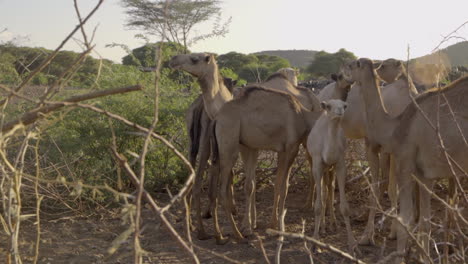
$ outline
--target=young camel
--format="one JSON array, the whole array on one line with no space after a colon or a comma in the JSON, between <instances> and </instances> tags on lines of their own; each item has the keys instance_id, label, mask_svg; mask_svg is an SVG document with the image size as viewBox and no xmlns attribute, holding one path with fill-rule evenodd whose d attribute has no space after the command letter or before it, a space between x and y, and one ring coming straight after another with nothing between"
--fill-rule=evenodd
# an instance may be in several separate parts
<instances>
[{"instance_id":1,"label":"young camel","mask_svg":"<svg viewBox=\"0 0 468 264\"><path fill-rule=\"evenodd\" d=\"M395 184L393 179L389 177L389 158L385 154L380 152L380 146L368 135L367 130L368 125L363 98L361 96L362 86L358 83L354 83L348 95L347 99L348 107L344 115L342 122L342 126L346 137L352 139L365 139L367 158L369 163L371 174L371 182L373 186L377 186L378 179L381 171L383 179L389 179L389 195L393 205L396 203ZM411 101L410 95L414 96L417 92L412 84L408 79L405 68L402 63L392 59L388 59L381 63L374 63L374 67L379 67L379 72L382 79L389 84L382 89L382 98L385 106L391 116L396 116L402 112ZM374 245L374 231L376 208L376 202L372 193L369 194L369 202L370 206L367 224L362 236L359 241L359 245ZM373 188L377 197L381 197L379 188ZM393 224L389 237L394 237L395 231Z\"/></svg>"},{"instance_id":2,"label":"young camel","mask_svg":"<svg viewBox=\"0 0 468 264\"><path fill-rule=\"evenodd\" d=\"M278 168L274 188L274 197L272 219L272 227L277 229L279 217L283 213L288 187L288 181L292 163L297 154L299 146L305 139L308 133L319 116L320 112L315 112L305 108L295 97L290 94L256 86L245 88L242 97L227 103L217 115L215 125L215 148L213 161L217 157L215 163L219 170L219 177L221 181L220 196L236 239L243 240L243 236L238 229L232 214L227 194L227 190L232 183L232 176L230 172L237 159L241 145L244 148L244 164L246 172L255 170L258 150L270 150L278 152ZM251 201L254 191L254 183L246 185L247 200ZM224 243L228 241L223 237L218 225L215 225L218 243ZM246 208L246 213L250 212L251 208ZM247 203L247 206L251 206L255 203ZM246 177L246 181L251 182L251 179ZM248 157L245 153L249 153ZM216 218L216 210L214 210Z\"/></svg>"},{"instance_id":3,"label":"young camel","mask_svg":"<svg viewBox=\"0 0 468 264\"><path fill-rule=\"evenodd\" d=\"M363 58L350 63L347 67L346 71L351 81L355 81L362 86L361 92L365 103L366 115L370 125L367 127L369 136L382 146L383 150L394 155L397 184L399 190L398 194L401 220L405 227L399 225L397 236L397 250L404 255L406 248L408 236L406 228L411 226L414 216L413 199L414 185L413 174L424 186L419 187L419 207L420 213L418 226L423 248L429 254L430 205L431 195L426 189L431 190L435 180L439 178L454 178L448 160L455 164L453 173L458 174L468 170L468 160L466 156L466 145L462 139L468 135L468 106L466 102L468 98L468 76L464 77L441 89L434 89L423 94L416 98L416 102L420 109L413 103L409 104L400 116L394 117L389 115L382 101L381 93L377 85L376 74L372 66L372 61ZM402 259L398 258L394 263L400 263ZM437 127L444 128L437 131ZM430 262L426 258L424 262Z\"/></svg>"},{"instance_id":4,"label":"young camel","mask_svg":"<svg viewBox=\"0 0 468 264\"><path fill-rule=\"evenodd\" d=\"M327 101L333 99L338 99L344 101L346 101L349 92L351 87L351 84L345 80L342 74L332 74L331 79L335 81L329 84L321 90L317 97L321 101ZM334 191L335 189L334 174L332 170L325 170L326 176L324 176L326 189L324 190L326 194L323 197L327 197L326 202L328 203L326 207L329 211L330 219L332 226L336 227L337 225L336 217L334 211ZM309 184L309 188L305 208L311 209L313 205L314 193L314 185L315 183L313 174L311 175ZM323 225L325 222L324 216L321 220ZM311 166L311 172L314 170Z\"/></svg>"},{"instance_id":5,"label":"young camel","mask_svg":"<svg viewBox=\"0 0 468 264\"><path fill-rule=\"evenodd\" d=\"M325 194L323 190L328 188L324 184L332 173L326 174L332 166L336 172L338 182L340 197L340 211L344 219L346 225L348 240L348 248L352 253L357 244L352 232L349 217L349 206L346 198L345 191L346 169L345 158L343 154L346 147L346 140L341 125L341 121L346 108L347 104L341 100L332 99L326 102L322 102L322 107L324 111L316 122L314 126L309 134L307 142L307 148L313 159L314 166L313 173L317 191L315 206L315 222L314 237L319 238L320 225L325 213ZM328 192L334 192L334 190L328 190Z\"/></svg>"}]
</instances>

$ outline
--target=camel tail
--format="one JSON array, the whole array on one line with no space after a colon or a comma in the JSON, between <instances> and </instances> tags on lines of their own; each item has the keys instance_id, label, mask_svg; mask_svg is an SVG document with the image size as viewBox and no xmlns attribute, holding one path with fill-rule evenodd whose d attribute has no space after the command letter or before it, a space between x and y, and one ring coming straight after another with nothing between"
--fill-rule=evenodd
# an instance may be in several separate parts
<instances>
[{"instance_id":1,"label":"camel tail","mask_svg":"<svg viewBox=\"0 0 468 264\"><path fill-rule=\"evenodd\" d=\"M201 125L201 119L204 107L197 107L193 112L193 117L189 133L191 143L190 148L190 162L192 166L195 166L196 160L199 150L200 145Z\"/></svg>"}]
</instances>

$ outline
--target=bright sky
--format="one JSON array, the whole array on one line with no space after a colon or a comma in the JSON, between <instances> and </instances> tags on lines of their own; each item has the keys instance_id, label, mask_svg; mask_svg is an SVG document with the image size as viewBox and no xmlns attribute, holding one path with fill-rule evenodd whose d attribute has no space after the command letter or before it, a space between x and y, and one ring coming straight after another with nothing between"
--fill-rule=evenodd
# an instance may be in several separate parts
<instances>
[{"instance_id":1,"label":"bright sky","mask_svg":"<svg viewBox=\"0 0 468 264\"><path fill-rule=\"evenodd\" d=\"M223 38L216 38L200 42L189 48L193 51L206 51L220 54L232 51L248 53L264 50L297 49L324 50L328 52L335 52L340 48L344 48L355 53L358 57L367 57L375 59L393 58L406 59L408 44L410 48L410 57L416 57L430 53L444 37L468 20L468 0L446 0L442 1L426 0L325 0L321 1L305 0L224 0L222 4L223 14L226 18L232 16L232 21L229 33ZM26 46L39 46L54 50L63 39L77 24L72 0L0 0L0 30L7 28L0 36L0 42L8 40L13 36L23 36L20 44ZM135 39L134 35L140 32L128 30L123 26L126 18L119 0L107 0L86 27L90 35L95 26L98 25L95 38L96 50L101 56L119 62L126 53L120 47L106 48L106 44L117 43L126 45L132 49L144 44L143 40ZM94 6L97 0L78 0L83 17ZM468 39L468 24L457 32L456 36ZM72 40L65 49L80 51L79 46ZM453 39L441 47L457 42L461 39ZM76 34L77 39L81 39L81 34Z\"/></svg>"}]
</instances>

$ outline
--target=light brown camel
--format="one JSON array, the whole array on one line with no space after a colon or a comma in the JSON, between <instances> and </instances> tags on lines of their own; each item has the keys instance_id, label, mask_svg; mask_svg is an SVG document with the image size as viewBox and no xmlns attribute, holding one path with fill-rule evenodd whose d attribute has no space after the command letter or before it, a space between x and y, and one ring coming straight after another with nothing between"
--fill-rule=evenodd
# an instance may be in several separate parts
<instances>
[{"instance_id":1,"label":"light brown camel","mask_svg":"<svg viewBox=\"0 0 468 264\"><path fill-rule=\"evenodd\" d=\"M333 99L339 99L346 102L348 94L350 90L351 84L344 79L342 74L331 74L331 78L335 82L329 84L321 90L317 97L321 101L327 101ZM329 211L330 219L332 226L336 227L337 225L336 217L334 211L334 192L335 188L334 175L331 170L327 170L324 172L330 175L324 176L326 189L326 193L325 197L327 197L326 202L328 203L326 207ZM308 209L313 207L314 191L314 185L315 183L313 175L310 175L309 189L308 190L307 201L304 207ZM321 220L324 225L325 221L324 216ZM313 169L311 164L311 174ZM332 190L329 193L328 190Z\"/></svg>"},{"instance_id":2,"label":"light brown camel","mask_svg":"<svg viewBox=\"0 0 468 264\"><path fill-rule=\"evenodd\" d=\"M211 151L209 137L210 133L209 129L211 121L208 116L204 108L203 99L201 95L194 100L194 101L189 107L186 113L185 119L186 123L187 131L189 135L189 152L190 162L193 167L196 168L196 172L195 179L202 179L208 165L208 161ZM192 196L192 200L196 201L196 211L197 219L200 219L201 209L200 200L201 190L196 190ZM224 77L223 82L227 89L231 92L238 81ZM202 225L201 220L197 220L198 229L198 238L200 239L209 238L204 233L204 229ZM208 208L208 210L204 213L205 217L209 217L210 213L209 208L213 207L211 199ZM198 154L200 154L199 158L198 167L196 162ZM201 188L201 184L197 184L196 188Z\"/></svg>"},{"instance_id":3,"label":"light brown camel","mask_svg":"<svg viewBox=\"0 0 468 264\"><path fill-rule=\"evenodd\" d=\"M367 135L367 119L365 115L364 103L361 94L362 87L356 82L352 87L347 98L348 107L344 115L342 122L342 126L346 137L352 139L360 139L364 138L366 143L366 151L371 173L371 182L374 187L378 186L379 178L389 179L389 158L384 154L380 154L380 147L373 143L373 139ZM408 86L407 76L406 71L402 63L400 63L393 59L388 59L383 62L374 63L375 67L384 66L378 69L382 75L382 78L389 84L382 89L383 99L385 105L392 116L396 116L403 111L405 106L410 102L410 94L414 95L416 91L412 85ZM376 204L372 191L369 195L369 204L370 208L366 227L358 243L364 245L375 244L374 239ZM389 195L393 205L396 200L395 195L394 182L390 178L389 189ZM377 197L380 197L380 188L373 188ZM393 227L390 236L394 236L394 229ZM323 93L331 94L324 89ZM379 177L381 171L383 177Z\"/></svg>"},{"instance_id":4,"label":"light brown camel","mask_svg":"<svg viewBox=\"0 0 468 264\"><path fill-rule=\"evenodd\" d=\"M204 111L198 113L206 113L206 118L200 121L205 125L203 134L208 135L207 131L208 119L213 119L224 104L232 99L232 94L226 86L219 72L213 55L204 53L199 53L195 54L187 54L174 56L169 62L169 66L175 69L183 70L195 76L199 82L202 92ZM202 166L202 163L199 167L200 172L197 171L194 183L193 190L194 205L196 213L196 217L198 229L198 239L205 239L209 238L204 229L201 213L200 194L201 196L202 177L203 171L206 166ZM206 135L201 143L206 151L203 154L200 160L206 163L209 156L209 152L207 149L207 144L209 147L209 137ZM230 192L230 196L232 196L232 192ZM200 110L201 106L197 108Z\"/></svg>"},{"instance_id":5,"label":"light brown camel","mask_svg":"<svg viewBox=\"0 0 468 264\"><path fill-rule=\"evenodd\" d=\"M202 178L207 165L210 154L210 145L209 138L210 132L208 129L211 121L204 110L202 95L196 99L187 112L186 119L187 128L190 132L191 144L190 142L191 150L190 158L191 162L195 162L198 149L200 147L200 159L196 174L196 178ZM290 85L287 81L297 84L297 71L291 68L283 68L277 71L278 74L273 77L268 78L268 81L262 84L270 88L282 89L291 91L295 93L299 93L298 97L303 99L304 102L309 105L311 100L315 100L314 95L310 95L306 90L300 88L296 88ZM244 214L242 229L250 230L256 226L255 191L252 200L251 212ZM224 78L224 84L231 93L235 84L230 78ZM209 217L214 204L213 205L214 200L210 198L208 210L204 213L205 217ZM202 232L198 237L202 239L208 237ZM204 230L199 220L198 225L198 230ZM198 190L194 193L198 195L202 192ZM199 209L197 209L197 215L200 215ZM249 224L249 218L252 225L251 227ZM198 196L193 198L199 200ZM249 180L245 182L249 185ZM235 207L233 207L234 212L236 212ZM301 90L299 92L295 91L299 89ZM318 104L316 100L313 103ZM286 82L284 79L286 76ZM211 183L209 186L212 187Z\"/></svg>"},{"instance_id":6,"label":"light brown camel","mask_svg":"<svg viewBox=\"0 0 468 264\"><path fill-rule=\"evenodd\" d=\"M290 68L284 68L268 77L262 84L250 84L253 86L259 85L277 91L285 92L293 96L307 109L320 109L320 102L314 94L307 88L296 86L293 84L298 81L296 77L297 71ZM245 183L244 187L247 199L246 200L245 213L241 225L241 230L245 235L250 235L256 226L255 188L255 170L252 171L246 174ZM309 176L312 178L312 158L307 153L307 158L309 162L311 175ZM242 97L245 91L244 87L237 96ZM306 147L306 137L304 139L303 145ZM272 227L276 224L272 223Z\"/></svg>"},{"instance_id":7,"label":"light brown camel","mask_svg":"<svg viewBox=\"0 0 468 264\"><path fill-rule=\"evenodd\" d=\"M246 172L254 171L257 161L257 150L270 150L278 152L278 166L274 194L273 211L270 225L274 228L278 228L279 217L284 210L285 200L287 193L289 176L292 163L297 154L299 146L304 140L320 113L305 108L295 97L290 94L256 86L252 86L245 89L242 97L227 103L217 115L215 125L215 145L218 155L214 153L214 157L220 156L215 162L219 169L219 178L221 182L220 193L221 200L227 214L236 239L242 240L243 236L238 229L232 214L226 191L232 183L232 176L230 172L237 159L241 145L244 149L243 155ZM249 178L252 173L247 173L246 182L251 182L246 187L247 200L251 201L254 191L255 178ZM217 242L222 244L226 241L223 237L218 225L216 224ZM251 208L246 208L246 213L250 212ZM247 203L248 207L255 203Z\"/></svg>"},{"instance_id":8,"label":"light brown camel","mask_svg":"<svg viewBox=\"0 0 468 264\"><path fill-rule=\"evenodd\" d=\"M213 55L202 53L196 53L198 54L178 55L173 57L169 64L172 68L186 71L197 77L201 87L205 109L210 117L216 116L219 110L224 104L232 99L226 87L220 81L219 72ZM240 144L241 156L245 164L253 163L253 166L246 165L246 182L245 189L248 196L247 205L251 205L252 198L251 194L255 184L255 165L257 158L257 152L242 146ZM315 98L315 104L319 106L319 102L311 92L307 96L303 98L304 102L309 102L313 104ZM277 226L277 210L274 210L274 214L272 217L272 225ZM194 192L200 189L197 184L201 184L200 180L195 180ZM307 91L304 89L291 90L299 95ZM248 234L251 232L251 225L246 229ZM247 207L246 211L251 213L252 207ZM249 213L243 218L250 220ZM217 243L223 243L218 236ZM290 84L285 78L282 82ZM275 201L275 208L279 206ZM217 221L216 216L213 221ZM251 222L246 220L246 222Z\"/></svg>"},{"instance_id":9,"label":"light brown camel","mask_svg":"<svg viewBox=\"0 0 468 264\"><path fill-rule=\"evenodd\" d=\"M295 69L291 68L282 68L277 71L277 73L279 73L284 74L287 78L294 86L298 86L298 81L297 76L299 75L299 71Z\"/></svg>"},{"instance_id":10,"label":"light brown camel","mask_svg":"<svg viewBox=\"0 0 468 264\"><path fill-rule=\"evenodd\" d=\"M346 103L338 99L332 99L322 103L323 112L308 135L307 148L313 159L313 173L317 191L315 206L315 220L314 237L319 238L320 225L325 214L325 194L324 189L331 188L324 184L329 176L326 172L332 167L335 169L338 182L340 197L340 211L344 219L346 225L348 240L348 248L352 253L357 244L352 232L349 217L349 207L345 193L346 167L344 153L346 146L346 140L340 124L347 105ZM327 191L334 192L334 189Z\"/></svg>"},{"instance_id":11,"label":"light brown camel","mask_svg":"<svg viewBox=\"0 0 468 264\"><path fill-rule=\"evenodd\" d=\"M449 178L453 177L446 157L458 164L454 167L456 175L462 173L461 169L468 172L468 160L466 154L467 150L462 135L466 138L468 133L468 76L459 79L441 90L434 89L417 97L416 101L423 113L412 103L408 105L401 115L394 117L390 116L384 106L371 60L362 58L351 63L347 66L346 72L351 81L355 81L362 87L361 91L365 104L366 116L369 124L367 134L386 151L395 156L395 170L399 192L400 217L403 224L411 229L414 215L413 195L415 182L411 175L415 175L419 180L423 184L430 190L435 180L439 178ZM419 197L419 231L424 249L429 252L430 207L431 194L426 189L420 186ZM399 224L397 245L398 253L405 254L408 235L404 227ZM395 263L399 263L402 259L398 258ZM437 126L442 129L436 131ZM448 156L443 150L447 150Z\"/></svg>"},{"instance_id":12,"label":"light brown camel","mask_svg":"<svg viewBox=\"0 0 468 264\"><path fill-rule=\"evenodd\" d=\"M407 74L406 70L402 62L395 59L391 58L382 62L382 63L376 70L377 73L380 79L384 81L387 85L381 87L381 92L384 103L389 115L393 117L399 116L411 102L411 97L416 97L418 93L411 79ZM382 173L382 180L388 180L387 191L391 204L392 208L397 208L397 192L395 178L389 173L390 165L390 155L382 152L380 153L380 165ZM392 239L396 239L396 220L393 220L388 238Z\"/></svg>"}]
</instances>

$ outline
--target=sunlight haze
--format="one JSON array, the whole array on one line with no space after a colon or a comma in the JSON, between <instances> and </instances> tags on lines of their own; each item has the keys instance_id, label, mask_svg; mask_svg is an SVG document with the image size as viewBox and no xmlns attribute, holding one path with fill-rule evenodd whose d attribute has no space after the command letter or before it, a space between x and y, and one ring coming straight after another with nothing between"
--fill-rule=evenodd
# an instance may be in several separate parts
<instances>
[{"instance_id":1,"label":"sunlight haze","mask_svg":"<svg viewBox=\"0 0 468 264\"><path fill-rule=\"evenodd\" d=\"M393 58L406 59L408 44L410 48L410 57L416 57L428 54L442 41L443 37L451 32L468 20L468 0L430 1L373 1L369 0L351 1L247 0L227 0L222 2L222 9L224 20L232 16L229 32L224 38L220 37L198 42L189 48L193 51L206 51L221 54L233 51L249 53L267 50L304 49L310 50L334 52L341 48L353 52L356 56L377 59ZM19 38L18 43L23 46L31 46L55 49L69 32L77 25L77 20L72 0L0 0L0 31L6 28L8 30L0 34L0 42L10 40L14 37ZM118 0L107 0L92 19L85 25L91 36L94 27L98 25L95 38L96 50L101 56L120 63L126 52L119 47L109 48L104 46L113 43L124 44L133 49L143 45L144 41L134 37L138 32L124 27L126 16ZM458 31L455 38L442 45L442 48L468 37L468 31L466 26ZM81 16L85 16L97 1L80 0ZM64 49L80 51L79 45L73 40ZM81 39L81 34L77 33L74 37ZM198 30L206 29L206 25L202 25ZM150 41L158 41L153 37Z\"/></svg>"}]
</instances>

